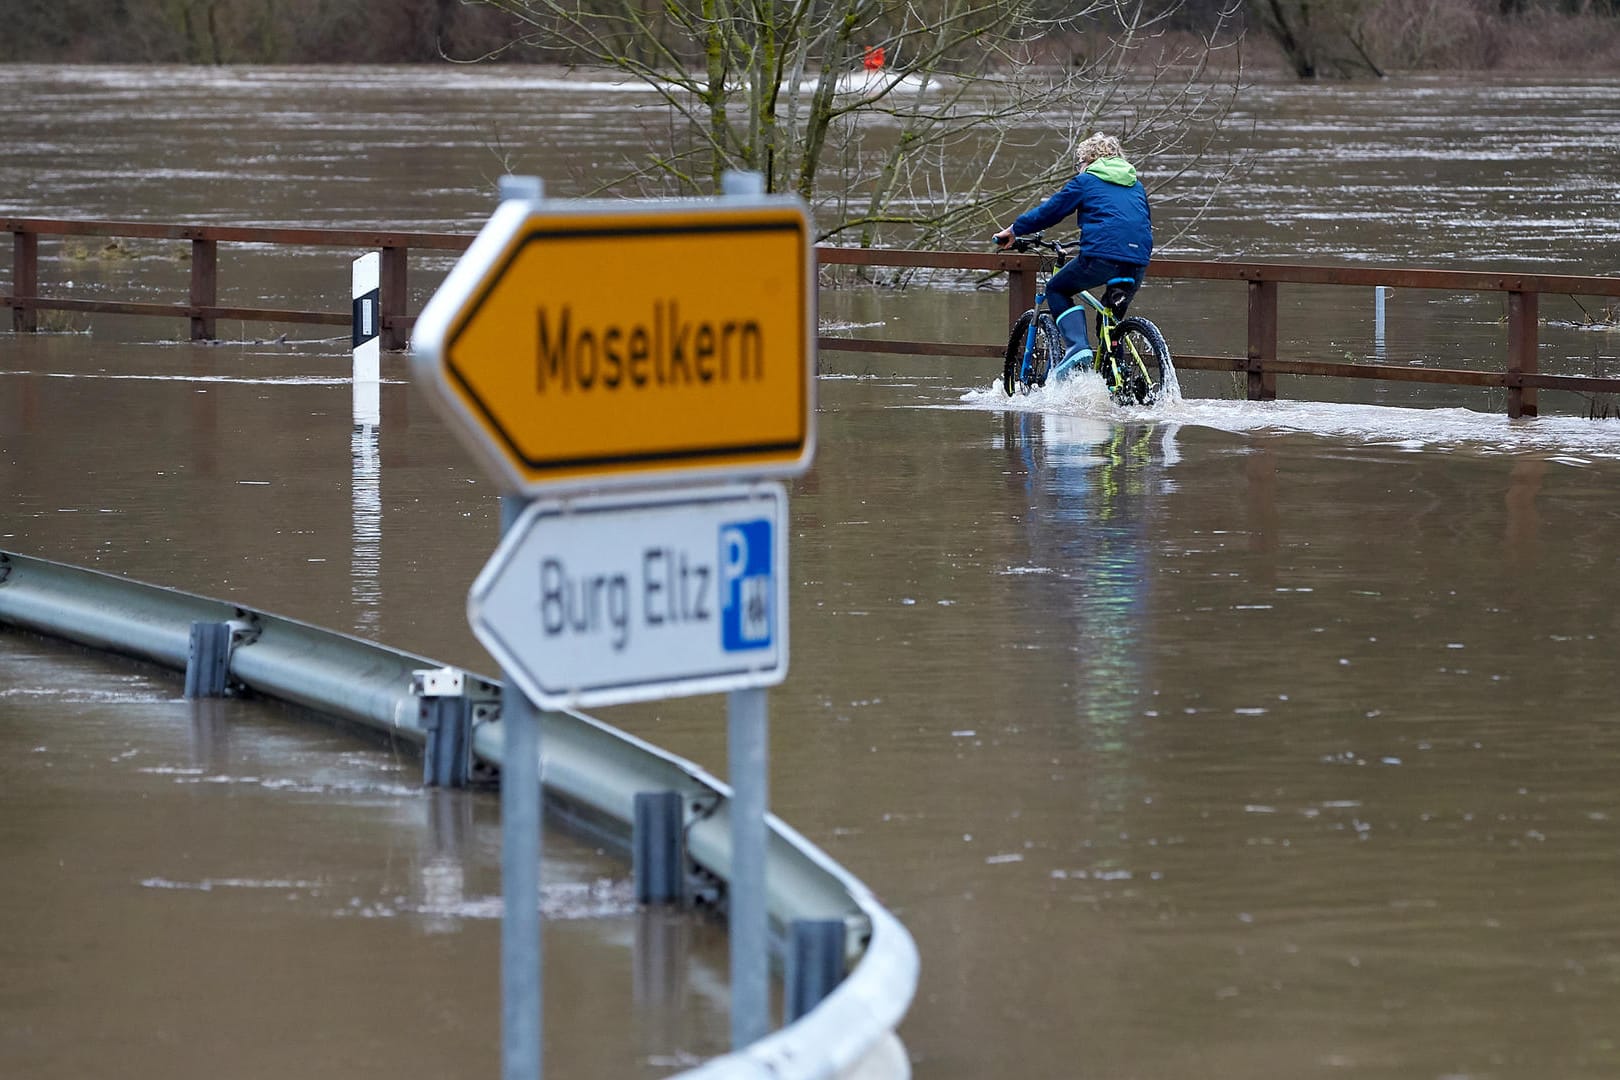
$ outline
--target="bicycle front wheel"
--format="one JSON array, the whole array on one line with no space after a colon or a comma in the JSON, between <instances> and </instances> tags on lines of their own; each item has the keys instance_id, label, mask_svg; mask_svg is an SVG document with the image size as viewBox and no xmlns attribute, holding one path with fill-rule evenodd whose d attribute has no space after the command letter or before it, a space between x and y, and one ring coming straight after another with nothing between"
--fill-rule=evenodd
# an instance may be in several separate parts
<instances>
[{"instance_id":1,"label":"bicycle front wheel","mask_svg":"<svg viewBox=\"0 0 1620 1080\"><path fill-rule=\"evenodd\" d=\"M1010 335L1005 355L1002 382L1005 393L1010 397L1020 390L1026 390L1044 385L1058 346L1058 332L1054 321L1050 314L1031 309L1024 312L1016 322ZM1030 327L1032 320L1035 325L1034 338L1030 338Z\"/></svg>"},{"instance_id":2,"label":"bicycle front wheel","mask_svg":"<svg viewBox=\"0 0 1620 1080\"><path fill-rule=\"evenodd\" d=\"M1122 404L1154 405L1161 398L1166 374L1171 368L1170 352L1161 333L1153 323L1144 318L1133 316L1121 321L1117 328L1119 375L1115 397Z\"/></svg>"}]
</instances>

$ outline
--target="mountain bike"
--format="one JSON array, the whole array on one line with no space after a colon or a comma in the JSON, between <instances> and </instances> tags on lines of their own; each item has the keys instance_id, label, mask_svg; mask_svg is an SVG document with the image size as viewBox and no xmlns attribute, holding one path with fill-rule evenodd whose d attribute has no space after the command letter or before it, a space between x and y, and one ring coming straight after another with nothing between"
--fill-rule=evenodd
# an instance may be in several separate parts
<instances>
[{"instance_id":1,"label":"mountain bike","mask_svg":"<svg viewBox=\"0 0 1620 1080\"><path fill-rule=\"evenodd\" d=\"M1134 291L1134 279L1120 278L1106 283L1101 301L1087 290L1075 297L1095 310L1098 348L1093 361L1113 401L1121 405L1152 405L1159 400L1166 377L1173 369L1169 350L1159 329L1146 318L1124 315ZM1062 360L1065 346L1052 315L1045 309L1045 279L1039 285L1034 307L1022 313L1012 329L1005 356L1002 383L1008 397L1068 376L1075 367L1086 368L1072 359ZM1038 233L1015 238L1004 250L1016 252L1045 251L1055 256L1055 266L1062 266L1076 251L1079 244L1048 241Z\"/></svg>"}]
</instances>

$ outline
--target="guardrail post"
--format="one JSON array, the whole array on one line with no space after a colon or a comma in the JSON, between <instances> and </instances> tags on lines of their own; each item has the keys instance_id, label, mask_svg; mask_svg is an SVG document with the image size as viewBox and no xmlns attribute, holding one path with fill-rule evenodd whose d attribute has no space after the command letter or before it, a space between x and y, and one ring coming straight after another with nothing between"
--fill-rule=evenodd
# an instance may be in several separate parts
<instances>
[{"instance_id":1,"label":"guardrail post","mask_svg":"<svg viewBox=\"0 0 1620 1080\"><path fill-rule=\"evenodd\" d=\"M17 230L14 235L13 270L13 295L12 320L14 333L37 331L37 309L28 302L37 296L38 282L38 233Z\"/></svg>"},{"instance_id":2,"label":"guardrail post","mask_svg":"<svg viewBox=\"0 0 1620 1080\"><path fill-rule=\"evenodd\" d=\"M225 696L227 677L233 627L229 622L195 621L191 623L184 695L187 699Z\"/></svg>"},{"instance_id":3,"label":"guardrail post","mask_svg":"<svg viewBox=\"0 0 1620 1080\"><path fill-rule=\"evenodd\" d=\"M412 671L412 692L421 699L418 716L426 738L423 754L423 785L461 788L469 785L473 768L473 726L491 717L497 694L495 686L454 667Z\"/></svg>"},{"instance_id":4,"label":"guardrail post","mask_svg":"<svg viewBox=\"0 0 1620 1080\"><path fill-rule=\"evenodd\" d=\"M791 923L785 974L785 1021L789 1023L802 1017L833 991L843 978L845 959L845 926L842 920L834 919L823 920L797 919Z\"/></svg>"},{"instance_id":5,"label":"guardrail post","mask_svg":"<svg viewBox=\"0 0 1620 1080\"><path fill-rule=\"evenodd\" d=\"M1538 370L1538 320L1539 294L1534 292L1510 291L1508 295L1508 357L1507 370L1509 374L1535 374ZM1537 417L1536 389L1532 387L1509 386L1507 401L1509 418Z\"/></svg>"},{"instance_id":6,"label":"guardrail post","mask_svg":"<svg viewBox=\"0 0 1620 1080\"><path fill-rule=\"evenodd\" d=\"M419 715L426 737L423 758L423 785L433 787L465 787L468 781L470 756L471 703L464 698L451 696L423 698Z\"/></svg>"},{"instance_id":7,"label":"guardrail post","mask_svg":"<svg viewBox=\"0 0 1620 1080\"><path fill-rule=\"evenodd\" d=\"M684 899L685 869L683 820L684 803L678 791L642 792L634 794L633 853L633 875L637 902L641 904L679 902Z\"/></svg>"},{"instance_id":8,"label":"guardrail post","mask_svg":"<svg viewBox=\"0 0 1620 1080\"><path fill-rule=\"evenodd\" d=\"M1273 281L1250 280L1248 294L1247 399L1258 400L1275 400L1275 371L1266 371L1266 363L1277 358L1278 318L1278 294L1277 283Z\"/></svg>"},{"instance_id":9,"label":"guardrail post","mask_svg":"<svg viewBox=\"0 0 1620 1080\"><path fill-rule=\"evenodd\" d=\"M189 302L193 308L214 307L217 302L217 241L194 238L191 242L191 257ZM213 315L194 312L190 317L190 339L194 341L212 340L216 338L216 321Z\"/></svg>"},{"instance_id":10,"label":"guardrail post","mask_svg":"<svg viewBox=\"0 0 1620 1080\"><path fill-rule=\"evenodd\" d=\"M394 324L394 319L406 315L408 247L382 247L381 252L381 267L379 289L381 348L386 351L398 351L407 347L406 335Z\"/></svg>"}]
</instances>

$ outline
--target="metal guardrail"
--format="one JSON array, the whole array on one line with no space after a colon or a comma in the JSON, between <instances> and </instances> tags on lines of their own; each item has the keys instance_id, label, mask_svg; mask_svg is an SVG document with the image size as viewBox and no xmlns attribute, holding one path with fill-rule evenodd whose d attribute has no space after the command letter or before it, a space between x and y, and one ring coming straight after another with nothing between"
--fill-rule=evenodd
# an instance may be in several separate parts
<instances>
[{"instance_id":1,"label":"metal guardrail","mask_svg":"<svg viewBox=\"0 0 1620 1080\"><path fill-rule=\"evenodd\" d=\"M1536 416L1538 388L1620 394L1620 378L1541 374L1538 369L1539 297L1544 293L1620 299L1620 278L1419 269L1161 259L1152 262L1149 275L1157 279L1247 282L1247 346L1243 357L1177 354L1179 369L1245 372L1249 399L1274 400L1278 374L1505 388L1509 417ZM410 249L463 252L473 235L339 229L224 226L5 218L0 228L13 234L12 293L0 295L0 307L10 306L14 331L35 330L39 309L188 318L192 340L213 339L218 318L298 324L349 325L351 313L228 307L217 304L217 250L220 243L340 247L381 251L379 310L382 349L404 349L416 318L407 313L407 274ZM1278 286L1282 284L1401 288L1506 293L1508 314L1503 369L1495 371L1416 367L1407 363L1357 363L1286 360L1278 352ZM187 304L157 304L76 299L41 295L38 269L40 236L99 236L181 240L191 243L190 289ZM960 270L1008 274L1009 326L1034 302L1041 255L982 252L942 252L817 246L818 265ZM822 350L938 356L1001 357L1005 342L971 343L820 336Z\"/></svg>"},{"instance_id":2,"label":"metal guardrail","mask_svg":"<svg viewBox=\"0 0 1620 1080\"><path fill-rule=\"evenodd\" d=\"M230 623L236 642L229 652L228 676L254 692L420 745L427 739L412 673L443 667L435 661L249 608L16 553L0 552L0 623L183 671L187 668L192 623ZM771 920L782 928L799 919L842 920L851 970L832 992L801 1018L742 1049L714 1059L681 1075L702 1080L815 1080L910 1077L909 1062L895 1032L915 993L919 957L909 934L862 883L781 820L768 817L767 897ZM675 791L702 809L687 825L687 854L701 869L725 881L730 871L729 787L695 764L580 713L542 713L541 783L548 799L628 838L638 791ZM474 725L473 753L497 765L503 752L499 719Z\"/></svg>"}]
</instances>

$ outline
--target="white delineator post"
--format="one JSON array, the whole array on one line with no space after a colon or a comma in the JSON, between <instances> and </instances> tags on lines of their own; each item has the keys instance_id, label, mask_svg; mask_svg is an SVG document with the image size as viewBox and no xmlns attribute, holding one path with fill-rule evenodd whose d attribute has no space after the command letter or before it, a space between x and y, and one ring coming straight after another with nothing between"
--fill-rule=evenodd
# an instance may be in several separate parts
<instances>
[{"instance_id":1,"label":"white delineator post","mask_svg":"<svg viewBox=\"0 0 1620 1080\"><path fill-rule=\"evenodd\" d=\"M1375 312L1374 345L1375 356L1379 359L1383 359L1385 355L1386 306L1387 298L1390 288L1386 286L1375 286Z\"/></svg>"},{"instance_id":2,"label":"white delineator post","mask_svg":"<svg viewBox=\"0 0 1620 1080\"><path fill-rule=\"evenodd\" d=\"M380 426L380 252L371 252L354 260L352 266L353 420L358 425Z\"/></svg>"}]
</instances>

